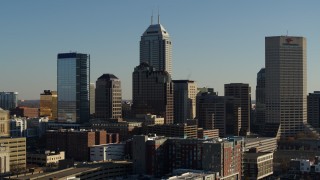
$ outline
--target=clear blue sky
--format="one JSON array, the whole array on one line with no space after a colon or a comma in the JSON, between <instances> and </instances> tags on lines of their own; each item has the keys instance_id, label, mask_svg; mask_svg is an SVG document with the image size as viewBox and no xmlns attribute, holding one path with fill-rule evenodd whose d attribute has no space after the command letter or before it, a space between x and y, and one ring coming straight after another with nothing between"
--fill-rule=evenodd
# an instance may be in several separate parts
<instances>
[{"instance_id":1,"label":"clear blue sky","mask_svg":"<svg viewBox=\"0 0 320 180\"><path fill-rule=\"evenodd\" d=\"M185 79L189 77L197 82L198 86L212 87L222 95L224 83L238 82L249 83L252 88L252 99L255 99L256 74L264 64L264 36L286 35L301 36L307 37L308 85L308 92L320 89L319 79L320 75L320 22L320 1L282 0L268 0L263 1L249 0L238 1L188 0L116 0L112 1L64 0L45 1L41 0L20 1L16 0L0 1L0 91L18 91L20 99L39 99L39 94L45 89L56 90L56 57L58 53L73 51L91 54L91 81L95 82L98 77L104 73L113 73L121 79L124 99L131 99L131 78L134 67L139 64L139 46L140 36L149 25L152 10L156 13L160 8L161 22L170 34L173 44L173 79Z\"/></svg>"}]
</instances>

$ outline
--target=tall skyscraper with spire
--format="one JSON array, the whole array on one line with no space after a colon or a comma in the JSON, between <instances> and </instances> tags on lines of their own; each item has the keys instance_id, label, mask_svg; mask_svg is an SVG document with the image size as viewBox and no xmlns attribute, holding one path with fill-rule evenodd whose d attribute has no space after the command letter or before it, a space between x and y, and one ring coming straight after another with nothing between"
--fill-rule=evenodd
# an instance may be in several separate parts
<instances>
[{"instance_id":1,"label":"tall skyscraper with spire","mask_svg":"<svg viewBox=\"0 0 320 180\"><path fill-rule=\"evenodd\" d=\"M160 23L159 14L158 17L158 22L157 24L153 24L152 16L151 19L151 24L143 34L141 37L140 46L140 63L144 62L155 68L155 70L159 71L163 71L163 70L167 71L171 76L172 74L172 45L169 34L165 29Z\"/></svg>"}]
</instances>

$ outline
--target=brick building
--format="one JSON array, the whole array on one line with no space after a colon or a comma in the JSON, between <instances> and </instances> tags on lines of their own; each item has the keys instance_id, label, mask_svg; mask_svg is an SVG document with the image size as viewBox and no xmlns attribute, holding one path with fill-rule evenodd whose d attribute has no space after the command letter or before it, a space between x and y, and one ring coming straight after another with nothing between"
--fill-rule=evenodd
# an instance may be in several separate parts
<instances>
[{"instance_id":1,"label":"brick building","mask_svg":"<svg viewBox=\"0 0 320 180\"><path fill-rule=\"evenodd\" d=\"M58 150L61 151L65 151L66 153L66 158L72 158L76 160L77 161L85 161L89 160L89 147L92 146L96 145L105 144L107 143L107 132L105 131L90 131L82 130L78 131L72 130L49 130L46 134L46 149L54 151Z\"/></svg>"},{"instance_id":2,"label":"brick building","mask_svg":"<svg viewBox=\"0 0 320 180\"><path fill-rule=\"evenodd\" d=\"M168 173L170 173L175 169L192 169L219 172L219 179L227 177L236 179L240 179L242 175L242 155L243 141L241 138L227 139L219 139L217 138L209 140L197 139L168 138L157 136L150 137L141 135L139 136L134 136L132 144L133 154L132 152L134 168L134 173L141 174L145 174L160 177Z\"/></svg>"},{"instance_id":3,"label":"brick building","mask_svg":"<svg viewBox=\"0 0 320 180\"><path fill-rule=\"evenodd\" d=\"M133 135L140 134L142 133L142 123L140 122L129 122L123 121L117 122L99 121L95 122L92 122L91 127L91 128L95 129L99 129L107 131L109 133L115 133L119 134L119 140L121 141L125 141L133 137Z\"/></svg>"},{"instance_id":4,"label":"brick building","mask_svg":"<svg viewBox=\"0 0 320 180\"><path fill-rule=\"evenodd\" d=\"M17 107L14 109L10 110L10 115L16 115L17 117L21 117L34 118L39 117L39 108L22 107Z\"/></svg>"}]
</instances>

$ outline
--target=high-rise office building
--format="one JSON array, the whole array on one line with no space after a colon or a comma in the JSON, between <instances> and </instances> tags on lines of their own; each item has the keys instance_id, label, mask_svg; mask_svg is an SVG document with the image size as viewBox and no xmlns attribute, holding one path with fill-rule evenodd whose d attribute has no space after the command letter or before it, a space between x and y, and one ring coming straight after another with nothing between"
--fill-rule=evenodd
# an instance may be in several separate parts
<instances>
[{"instance_id":1,"label":"high-rise office building","mask_svg":"<svg viewBox=\"0 0 320 180\"><path fill-rule=\"evenodd\" d=\"M41 94L40 95L40 116L46 116L51 120L56 120L57 118L57 93L56 91L44 90L45 91Z\"/></svg>"},{"instance_id":2,"label":"high-rise office building","mask_svg":"<svg viewBox=\"0 0 320 180\"><path fill-rule=\"evenodd\" d=\"M196 115L196 104L197 86L195 82L194 81L186 80L173 80L174 86L174 123L186 123L187 119L194 119Z\"/></svg>"},{"instance_id":3,"label":"high-rise office building","mask_svg":"<svg viewBox=\"0 0 320 180\"><path fill-rule=\"evenodd\" d=\"M278 136L293 136L304 130L304 124L307 120L307 94L306 47L306 39L303 37L276 36L274 37L265 37L265 65L266 87L266 122L280 125Z\"/></svg>"},{"instance_id":4,"label":"high-rise office building","mask_svg":"<svg viewBox=\"0 0 320 180\"><path fill-rule=\"evenodd\" d=\"M122 117L122 102L121 83L120 81L115 75L111 74L104 74L98 78L96 82L95 104L95 117L102 120L116 119Z\"/></svg>"},{"instance_id":5,"label":"high-rise office building","mask_svg":"<svg viewBox=\"0 0 320 180\"><path fill-rule=\"evenodd\" d=\"M79 123L84 123L89 121L90 105L89 98L90 68L90 55L86 54L74 53L64 53L58 54L57 65L57 79L58 101L58 121L64 122Z\"/></svg>"},{"instance_id":6,"label":"high-rise office building","mask_svg":"<svg viewBox=\"0 0 320 180\"><path fill-rule=\"evenodd\" d=\"M255 133L260 133L260 132L263 127L265 123L265 68L263 68L257 73L257 77L256 94L256 105L255 110L256 112L255 121L253 122L254 128L252 128L252 131Z\"/></svg>"},{"instance_id":7,"label":"high-rise office building","mask_svg":"<svg viewBox=\"0 0 320 180\"><path fill-rule=\"evenodd\" d=\"M143 34L141 37L140 46L140 63L144 62L155 68L157 70L163 70L167 71L171 76L172 74L172 46L169 34L159 22L159 20L158 19L158 24L151 24Z\"/></svg>"},{"instance_id":8,"label":"high-rise office building","mask_svg":"<svg viewBox=\"0 0 320 180\"><path fill-rule=\"evenodd\" d=\"M9 137L10 135L10 124L9 115L9 111L5 110L4 110L0 108L0 137Z\"/></svg>"},{"instance_id":9,"label":"high-rise office building","mask_svg":"<svg viewBox=\"0 0 320 180\"><path fill-rule=\"evenodd\" d=\"M18 92L0 92L0 108L1 108L5 110L9 110L17 107L18 105Z\"/></svg>"},{"instance_id":10,"label":"high-rise office building","mask_svg":"<svg viewBox=\"0 0 320 180\"><path fill-rule=\"evenodd\" d=\"M95 113L95 83L90 83L90 115L96 114Z\"/></svg>"},{"instance_id":11,"label":"high-rise office building","mask_svg":"<svg viewBox=\"0 0 320 180\"><path fill-rule=\"evenodd\" d=\"M262 104L265 104L265 68L261 68L259 72L257 73L257 77L256 94L256 102L258 102Z\"/></svg>"},{"instance_id":12,"label":"high-rise office building","mask_svg":"<svg viewBox=\"0 0 320 180\"><path fill-rule=\"evenodd\" d=\"M237 135L238 137L241 127L241 114L240 101L238 98L222 96L219 96L214 93L208 92L200 93L197 97L197 113L198 125L199 127L207 130L214 129L219 129L219 136L224 137L228 135Z\"/></svg>"},{"instance_id":13,"label":"high-rise office building","mask_svg":"<svg viewBox=\"0 0 320 180\"><path fill-rule=\"evenodd\" d=\"M314 91L313 93L309 93L309 95L307 97L307 119L308 123L314 127L315 128L320 128L320 91Z\"/></svg>"},{"instance_id":14,"label":"high-rise office building","mask_svg":"<svg viewBox=\"0 0 320 180\"><path fill-rule=\"evenodd\" d=\"M250 84L238 83L231 83L229 84L225 84L224 87L225 96L230 96L236 98L238 98L240 101L241 113L241 134L244 135L249 132L250 132L250 124L251 104L251 89L249 85Z\"/></svg>"},{"instance_id":15,"label":"high-rise office building","mask_svg":"<svg viewBox=\"0 0 320 180\"><path fill-rule=\"evenodd\" d=\"M132 109L135 114L148 114L148 113L160 116L160 117L164 117L165 124L169 124L173 123L174 108L173 105L173 98L174 94L173 85L170 74L165 71L156 71L153 67L146 63L142 63L136 67L133 73L133 102Z\"/></svg>"}]
</instances>

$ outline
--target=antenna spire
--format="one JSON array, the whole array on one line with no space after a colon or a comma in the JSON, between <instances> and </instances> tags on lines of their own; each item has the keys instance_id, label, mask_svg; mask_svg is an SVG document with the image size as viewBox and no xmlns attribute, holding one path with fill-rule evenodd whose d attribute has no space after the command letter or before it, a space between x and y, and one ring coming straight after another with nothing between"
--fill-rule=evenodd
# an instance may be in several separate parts
<instances>
[{"instance_id":1,"label":"antenna spire","mask_svg":"<svg viewBox=\"0 0 320 180\"><path fill-rule=\"evenodd\" d=\"M158 24L160 24L160 19L159 6L158 9Z\"/></svg>"},{"instance_id":2,"label":"antenna spire","mask_svg":"<svg viewBox=\"0 0 320 180\"><path fill-rule=\"evenodd\" d=\"M151 21L151 26L153 23L153 11L152 9Z\"/></svg>"}]
</instances>

